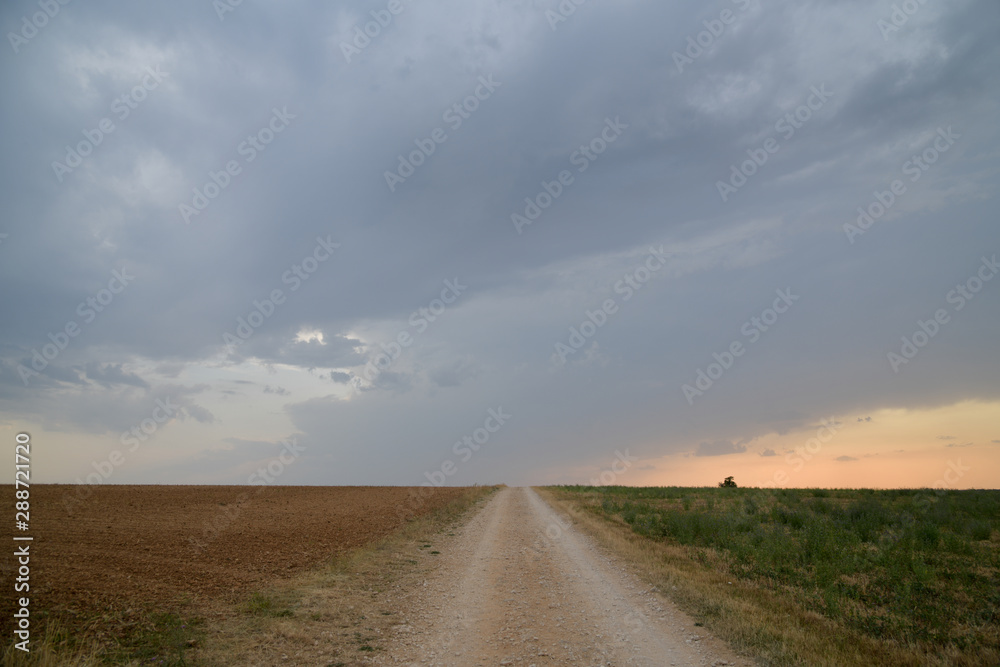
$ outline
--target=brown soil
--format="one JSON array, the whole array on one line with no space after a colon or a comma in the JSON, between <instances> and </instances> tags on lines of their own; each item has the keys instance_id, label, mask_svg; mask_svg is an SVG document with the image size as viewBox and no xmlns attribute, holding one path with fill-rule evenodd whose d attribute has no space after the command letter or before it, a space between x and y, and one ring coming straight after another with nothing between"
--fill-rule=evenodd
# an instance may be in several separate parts
<instances>
[{"instance_id":1,"label":"brown soil","mask_svg":"<svg viewBox=\"0 0 1000 667\"><path fill-rule=\"evenodd\" d=\"M425 488L426 497L407 487L94 486L84 488L92 494L81 501L76 485L32 485L30 525L31 537L30 594L32 617L44 611L63 617L90 617L104 610L132 607L147 609L163 608L181 600L194 603L219 601L234 602L254 589L291 576L344 552L387 536L410 519L446 505L466 492L460 488ZM9 636L16 565L11 547L3 557L0 587L9 593L0 597L4 634ZM4 485L0 497L13 498L12 486Z\"/></svg>"}]
</instances>

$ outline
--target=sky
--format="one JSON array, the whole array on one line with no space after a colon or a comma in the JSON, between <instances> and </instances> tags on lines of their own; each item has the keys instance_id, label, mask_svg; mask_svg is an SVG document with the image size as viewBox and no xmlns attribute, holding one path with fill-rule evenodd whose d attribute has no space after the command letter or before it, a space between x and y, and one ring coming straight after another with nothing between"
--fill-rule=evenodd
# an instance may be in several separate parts
<instances>
[{"instance_id":1,"label":"sky","mask_svg":"<svg viewBox=\"0 0 1000 667\"><path fill-rule=\"evenodd\" d=\"M0 231L0 440L30 434L33 481L56 483L391 485L556 484L713 485L731 474L741 486L996 488L1000 473L1000 229L998 225L1000 6L991 0L658 3L632 0L387 0L289 3L233 0L123 3L18 1L0 7L3 142Z\"/></svg>"}]
</instances>

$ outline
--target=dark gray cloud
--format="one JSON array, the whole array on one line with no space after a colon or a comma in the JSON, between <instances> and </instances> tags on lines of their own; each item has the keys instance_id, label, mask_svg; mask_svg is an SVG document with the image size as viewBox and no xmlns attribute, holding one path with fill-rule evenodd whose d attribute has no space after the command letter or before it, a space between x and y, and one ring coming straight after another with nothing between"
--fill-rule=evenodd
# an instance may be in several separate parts
<instances>
[{"instance_id":1,"label":"dark gray cloud","mask_svg":"<svg viewBox=\"0 0 1000 667\"><path fill-rule=\"evenodd\" d=\"M833 460L843 462L856 461L860 459L847 455L841 455Z\"/></svg>"},{"instance_id":2,"label":"dark gray cloud","mask_svg":"<svg viewBox=\"0 0 1000 667\"><path fill-rule=\"evenodd\" d=\"M453 479L533 482L573 461L604 466L619 446L648 457L679 452L741 453L754 437L809 428L823 418L999 399L997 342L1000 282L988 282L960 311L948 297L1000 249L996 216L999 11L987 0L924 4L904 27L883 37L876 22L890 14L892 2L723 3L587 3L553 31L544 13L557 2L414 2L348 63L341 45L372 7L367 3L243 4L220 20L210 3L190 1L138 7L97 0L66 5L39 33L0 60L6 94L0 118L7 137L0 184L5 203L0 260L5 316L0 323L0 415L69 433L106 434L109 447L164 396L183 401L186 429L165 429L156 439L177 452L170 476L203 475L202 460L185 448L194 432L205 449L239 459L248 428L300 435L311 447L289 479L313 483L417 483L499 404L515 415ZM675 55L724 7L739 9L737 22L678 72ZM391 193L384 177L439 129L448 137ZM888 361L942 307L950 318L897 372ZM862 235L844 229L888 191L895 178L907 187ZM684 394L736 341L746 348L690 405ZM519 235L510 216L551 195L563 169L573 178ZM99 129L104 117L115 125L70 172L52 168ZM767 157L723 202L718 185L764 150ZM754 326L774 304L776 289L799 297L772 325ZM650 246L663 248L668 259L639 284ZM0 8L0 25L17 31L24 8ZM468 286L445 305L446 280ZM206 207L186 223L178 205L201 205ZM612 143L598 137L616 123L622 130ZM447 113L472 97L475 111ZM914 155L935 159L914 171ZM562 364L556 343L573 350Z\"/></svg>"}]
</instances>

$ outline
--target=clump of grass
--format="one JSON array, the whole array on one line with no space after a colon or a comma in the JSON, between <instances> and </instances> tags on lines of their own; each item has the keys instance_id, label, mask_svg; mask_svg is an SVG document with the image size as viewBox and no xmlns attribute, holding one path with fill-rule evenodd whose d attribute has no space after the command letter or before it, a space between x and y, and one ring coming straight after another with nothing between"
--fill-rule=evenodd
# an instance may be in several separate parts
<instances>
[{"instance_id":1,"label":"clump of grass","mask_svg":"<svg viewBox=\"0 0 1000 667\"><path fill-rule=\"evenodd\" d=\"M141 664L155 664L170 667L189 665L187 658L190 650L196 646L200 633L201 620L185 618L173 613L158 613L151 616L136 632L126 636L115 650L109 651L109 657L114 665L130 661L137 661Z\"/></svg>"},{"instance_id":2,"label":"clump of grass","mask_svg":"<svg viewBox=\"0 0 1000 667\"><path fill-rule=\"evenodd\" d=\"M290 608L280 608L271 597L259 592L256 592L252 594L244 605L244 610L246 614L257 616L282 617L289 617L294 615Z\"/></svg>"},{"instance_id":3,"label":"clump of grass","mask_svg":"<svg viewBox=\"0 0 1000 667\"><path fill-rule=\"evenodd\" d=\"M51 619L32 636L29 654L19 650L11 643L0 656L0 664L21 667L92 667L109 664L154 664L165 667L188 666L191 653L200 643L205 633L202 619L169 612L163 612L108 610L101 615L82 622L77 618L78 625L74 631L66 630L58 621Z\"/></svg>"},{"instance_id":4,"label":"clump of grass","mask_svg":"<svg viewBox=\"0 0 1000 667\"><path fill-rule=\"evenodd\" d=\"M30 651L26 652L16 648L15 642L11 642L0 656L0 664L12 667L95 667L101 664L100 655L100 647L94 643L82 645L74 633L69 632L57 622L49 620L41 630L34 630L29 646Z\"/></svg>"}]
</instances>

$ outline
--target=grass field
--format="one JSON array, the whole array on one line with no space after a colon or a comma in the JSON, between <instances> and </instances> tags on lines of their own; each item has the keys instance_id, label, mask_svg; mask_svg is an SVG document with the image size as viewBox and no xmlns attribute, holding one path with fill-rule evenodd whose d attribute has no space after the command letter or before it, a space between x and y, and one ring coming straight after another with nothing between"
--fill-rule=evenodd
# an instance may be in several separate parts
<instances>
[{"instance_id":1,"label":"grass field","mask_svg":"<svg viewBox=\"0 0 1000 667\"><path fill-rule=\"evenodd\" d=\"M736 586L728 589L744 603L789 607L803 619L818 616L827 621L822 627L840 634L849 644L852 637L877 644L906 664L1000 664L1000 491L860 490L563 486L550 488L555 496L658 544L682 549L681 554L703 570L722 574ZM781 662L794 662L797 652L783 639L780 628L761 628L756 641L743 638L742 647ZM708 625L724 608L710 600L698 606ZM773 615L763 612L760 623L773 623ZM743 595L750 588L762 595ZM883 660L872 655L872 665Z\"/></svg>"}]
</instances>

